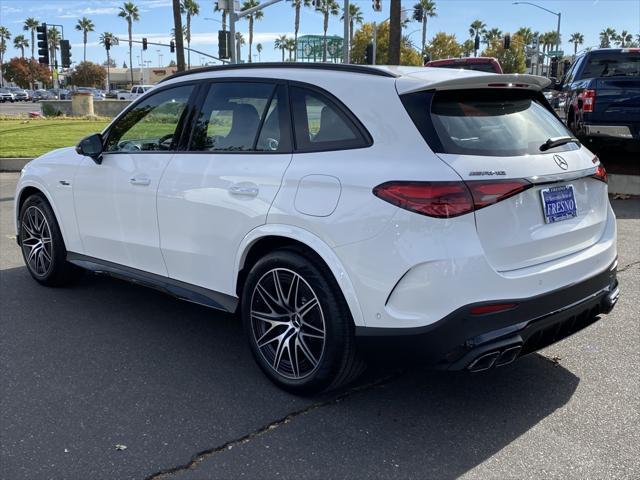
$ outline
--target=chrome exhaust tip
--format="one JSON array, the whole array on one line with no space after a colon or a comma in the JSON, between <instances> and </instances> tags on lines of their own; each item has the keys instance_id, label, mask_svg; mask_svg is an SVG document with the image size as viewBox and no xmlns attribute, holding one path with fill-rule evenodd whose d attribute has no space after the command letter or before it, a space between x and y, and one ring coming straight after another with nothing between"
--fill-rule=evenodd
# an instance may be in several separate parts
<instances>
[{"instance_id":1,"label":"chrome exhaust tip","mask_svg":"<svg viewBox=\"0 0 640 480\"><path fill-rule=\"evenodd\" d=\"M620 292L619 287L617 287L608 294L607 294L603 301L603 313L607 314L611 312L617 302L619 298Z\"/></svg>"},{"instance_id":2,"label":"chrome exhaust tip","mask_svg":"<svg viewBox=\"0 0 640 480\"><path fill-rule=\"evenodd\" d=\"M507 365L511 363L517 359L522 348L523 347L519 345L505 349L495 363L495 367Z\"/></svg>"},{"instance_id":3,"label":"chrome exhaust tip","mask_svg":"<svg viewBox=\"0 0 640 480\"><path fill-rule=\"evenodd\" d=\"M474 372L478 372L485 371L491 368L494 364L496 360L500 355L500 351L494 351L483 355L477 358L467 367L469 371Z\"/></svg>"}]
</instances>

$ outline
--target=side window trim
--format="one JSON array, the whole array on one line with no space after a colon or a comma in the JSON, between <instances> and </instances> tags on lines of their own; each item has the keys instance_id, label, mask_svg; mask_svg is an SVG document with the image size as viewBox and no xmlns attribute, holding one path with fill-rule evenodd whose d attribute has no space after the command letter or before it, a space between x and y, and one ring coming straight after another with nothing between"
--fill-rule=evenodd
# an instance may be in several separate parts
<instances>
[{"instance_id":1,"label":"side window trim","mask_svg":"<svg viewBox=\"0 0 640 480\"><path fill-rule=\"evenodd\" d=\"M278 85L273 84L271 93L262 115L257 129L254 138L251 151L256 153L257 149L257 144L261 135L263 127L270 109L271 105L276 94L278 89Z\"/></svg>"}]
</instances>

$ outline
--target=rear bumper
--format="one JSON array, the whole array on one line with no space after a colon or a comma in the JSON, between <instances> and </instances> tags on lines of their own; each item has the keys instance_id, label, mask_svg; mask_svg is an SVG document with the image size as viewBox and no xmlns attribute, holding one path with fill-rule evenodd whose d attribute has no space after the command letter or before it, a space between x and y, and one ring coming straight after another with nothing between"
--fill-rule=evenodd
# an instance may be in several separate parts
<instances>
[{"instance_id":1,"label":"rear bumper","mask_svg":"<svg viewBox=\"0 0 640 480\"><path fill-rule=\"evenodd\" d=\"M596 322L601 314L609 313L615 305L619 294L615 263L605 271L582 282L538 296L524 299L508 299L468 305L461 308L435 323L426 327L406 329L396 329L357 327L356 332L360 347L366 352L374 352L378 356L383 351L393 352L396 358L416 360L439 369L481 371L496 366L505 365L524 355L534 352L571 335ZM516 304L515 308L497 313L475 315L471 313L471 308L488 304L505 303Z\"/></svg>"},{"instance_id":2,"label":"rear bumper","mask_svg":"<svg viewBox=\"0 0 640 480\"><path fill-rule=\"evenodd\" d=\"M625 140L631 140L638 137L637 133L635 133L632 125L598 125L594 124L592 125L588 124L584 126L586 136L591 137L598 137Z\"/></svg>"}]
</instances>

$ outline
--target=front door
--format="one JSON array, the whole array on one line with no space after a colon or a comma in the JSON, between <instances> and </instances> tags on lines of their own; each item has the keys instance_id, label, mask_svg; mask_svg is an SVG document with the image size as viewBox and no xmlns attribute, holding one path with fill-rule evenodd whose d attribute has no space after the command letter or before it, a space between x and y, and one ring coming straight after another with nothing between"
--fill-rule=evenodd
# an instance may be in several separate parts
<instances>
[{"instance_id":1,"label":"front door","mask_svg":"<svg viewBox=\"0 0 640 480\"><path fill-rule=\"evenodd\" d=\"M160 275L168 275L160 250L156 203L157 189L163 173L175 151L179 136L181 120L185 114L189 98L194 88L191 84L159 90L137 104L114 123L106 134L103 158L99 165L89 158L84 159L76 174L73 185L76 216L85 255Z\"/></svg>"}]
</instances>

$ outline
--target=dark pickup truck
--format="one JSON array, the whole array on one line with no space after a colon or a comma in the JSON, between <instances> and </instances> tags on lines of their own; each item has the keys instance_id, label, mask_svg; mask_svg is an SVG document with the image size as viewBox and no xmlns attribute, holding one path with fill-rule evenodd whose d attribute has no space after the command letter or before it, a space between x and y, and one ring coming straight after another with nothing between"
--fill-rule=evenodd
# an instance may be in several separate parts
<instances>
[{"instance_id":1,"label":"dark pickup truck","mask_svg":"<svg viewBox=\"0 0 640 480\"><path fill-rule=\"evenodd\" d=\"M569 69L558 88L565 100L565 110L567 125L576 136L584 140L594 140L618 143L622 142L634 150L640 149L640 49L636 48L612 49L608 48L588 51L578 57Z\"/></svg>"}]
</instances>

